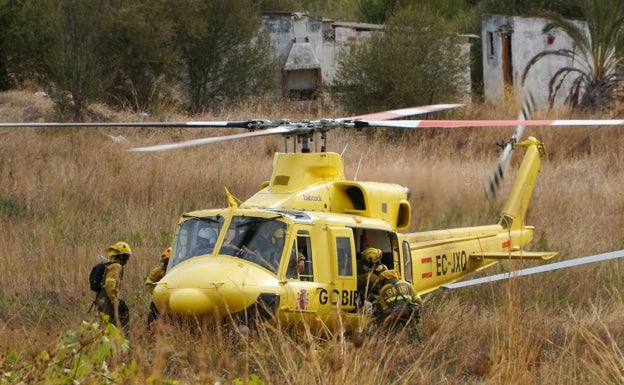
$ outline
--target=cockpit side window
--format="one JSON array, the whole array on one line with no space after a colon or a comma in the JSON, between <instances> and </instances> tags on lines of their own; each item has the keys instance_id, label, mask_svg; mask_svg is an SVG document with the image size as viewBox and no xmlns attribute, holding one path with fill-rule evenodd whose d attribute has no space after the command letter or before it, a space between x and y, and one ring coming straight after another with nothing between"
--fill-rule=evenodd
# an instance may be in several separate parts
<instances>
[{"instance_id":1,"label":"cockpit side window","mask_svg":"<svg viewBox=\"0 0 624 385\"><path fill-rule=\"evenodd\" d=\"M184 260L201 255L213 254L218 236L224 223L224 218L218 215L217 216L199 217L192 218L179 224L176 234L174 246L168 267L170 269Z\"/></svg>"},{"instance_id":2,"label":"cockpit side window","mask_svg":"<svg viewBox=\"0 0 624 385\"><path fill-rule=\"evenodd\" d=\"M403 269L405 280L413 284L413 272L411 251L409 242L403 241L402 245L403 253L403 258L404 262Z\"/></svg>"},{"instance_id":3,"label":"cockpit side window","mask_svg":"<svg viewBox=\"0 0 624 385\"><path fill-rule=\"evenodd\" d=\"M286 277L290 279L298 279L304 281L313 281L314 279L312 259L312 251L309 233L307 230L299 230L296 238L291 249Z\"/></svg>"}]
</instances>

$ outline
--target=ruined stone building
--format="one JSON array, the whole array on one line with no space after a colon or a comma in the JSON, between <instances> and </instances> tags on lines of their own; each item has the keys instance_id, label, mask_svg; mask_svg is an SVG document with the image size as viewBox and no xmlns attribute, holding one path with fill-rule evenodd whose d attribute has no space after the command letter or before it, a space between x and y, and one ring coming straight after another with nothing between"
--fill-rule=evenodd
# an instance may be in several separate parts
<instances>
[{"instance_id":1,"label":"ruined stone building","mask_svg":"<svg viewBox=\"0 0 624 385\"><path fill-rule=\"evenodd\" d=\"M529 90L538 103L546 103L548 92L548 83L555 72L563 66L576 66L570 60L553 56L543 59L531 69L525 83L521 84L522 73L533 56L542 51L549 49L575 48L570 38L563 32L554 30L544 35L542 31L548 20L540 18L483 14L481 20L482 36L461 35L460 43L466 56L466 79L470 79L468 53L473 42L480 40L483 52L483 68L484 96L487 103L499 100L506 91L520 97ZM275 81L284 96L297 100L314 99L322 94L325 87L331 84L336 74L336 62L339 52L353 43L369 39L373 32L383 30L383 25L337 21L301 13L267 12L262 14L263 26L269 32L275 51L276 68ZM470 86L467 87L465 102L470 101ZM580 26L587 28L583 22L578 22ZM564 83L562 91L570 86Z\"/></svg>"}]
</instances>

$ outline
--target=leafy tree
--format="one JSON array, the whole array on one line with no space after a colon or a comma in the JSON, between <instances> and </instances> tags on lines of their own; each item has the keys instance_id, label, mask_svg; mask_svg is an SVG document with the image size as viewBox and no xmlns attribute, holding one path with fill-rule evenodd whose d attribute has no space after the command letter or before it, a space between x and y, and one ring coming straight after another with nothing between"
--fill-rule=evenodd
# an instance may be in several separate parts
<instances>
[{"instance_id":1,"label":"leafy tree","mask_svg":"<svg viewBox=\"0 0 624 385\"><path fill-rule=\"evenodd\" d=\"M411 0L357 0L357 14L359 19L364 22L379 24L383 24L399 10L407 7Z\"/></svg>"},{"instance_id":2,"label":"leafy tree","mask_svg":"<svg viewBox=\"0 0 624 385\"><path fill-rule=\"evenodd\" d=\"M348 110L361 112L394 108L398 106L456 101L465 85L466 58L462 57L456 38L443 19L427 9L403 10L387 22L384 32L375 34L367 41L350 47L349 51L339 56L334 90L336 99L344 105Z\"/></svg>"},{"instance_id":3,"label":"leafy tree","mask_svg":"<svg viewBox=\"0 0 624 385\"><path fill-rule=\"evenodd\" d=\"M250 0L215 0L207 2L201 2L190 0L170 0L169 9L175 23L175 43L181 54L181 60L184 66L183 90L188 100L190 112L199 112L207 108L213 108L224 104L264 95L274 83L274 62L271 58L270 42L267 34L259 34L261 23L256 6Z\"/></svg>"},{"instance_id":4,"label":"leafy tree","mask_svg":"<svg viewBox=\"0 0 624 385\"><path fill-rule=\"evenodd\" d=\"M45 55L45 64L48 76L59 92L54 95L57 109L61 116L71 113L73 120L82 120L87 105L92 101L101 99L104 90L111 84L115 71L109 59L111 53L105 49L110 46L111 24L113 8L110 3L94 0L56 0L58 4L58 12L54 14L57 18L52 34L53 42L49 52Z\"/></svg>"},{"instance_id":5,"label":"leafy tree","mask_svg":"<svg viewBox=\"0 0 624 385\"><path fill-rule=\"evenodd\" d=\"M258 5L260 10L263 11L286 12L294 12L300 10L297 0L258 0Z\"/></svg>"},{"instance_id":6,"label":"leafy tree","mask_svg":"<svg viewBox=\"0 0 624 385\"><path fill-rule=\"evenodd\" d=\"M45 78L45 72L43 68L44 54L49 51L51 43L51 33L53 18L50 16L55 14L54 2L50 0L31 1L21 0L0 0L0 89L6 89L22 85L26 83L42 83Z\"/></svg>"},{"instance_id":7,"label":"leafy tree","mask_svg":"<svg viewBox=\"0 0 624 385\"><path fill-rule=\"evenodd\" d=\"M555 12L567 17L578 17L582 15L581 9L574 1L564 0L508 0L504 1L496 0L483 0L478 5L481 13L494 13L514 15L522 15L537 14L546 11Z\"/></svg>"},{"instance_id":8,"label":"leafy tree","mask_svg":"<svg viewBox=\"0 0 624 385\"><path fill-rule=\"evenodd\" d=\"M570 82L571 86L565 100L573 108L593 110L611 105L616 98L619 85L619 81L624 73L621 69L622 57L624 53L624 0L582 0L582 8L588 28L589 35L580 27L558 14L551 13L547 15L549 22L542 31L546 33L554 29L560 29L572 39L575 49L546 50L539 53L530 60L522 75L522 82L524 82L531 68L542 59L553 56L561 57L570 59L576 65L564 66L556 71L549 82L549 99L551 107L566 81Z\"/></svg>"},{"instance_id":9,"label":"leafy tree","mask_svg":"<svg viewBox=\"0 0 624 385\"><path fill-rule=\"evenodd\" d=\"M10 24L9 8L6 0L0 2L0 91L4 91L10 89L11 85L10 79L8 74L7 63L9 54L8 50L6 37L8 34L7 28Z\"/></svg>"},{"instance_id":10,"label":"leafy tree","mask_svg":"<svg viewBox=\"0 0 624 385\"><path fill-rule=\"evenodd\" d=\"M167 16L167 11L161 0L131 0L113 10L112 29L113 33L109 39L110 45L106 50L110 52L108 60L114 64L117 70L115 79L108 92L114 99L108 101L124 107L130 106L135 112L144 111L152 113L159 112L163 100L168 98L169 89L176 76L177 66L177 50L171 44L173 36L173 24Z\"/></svg>"},{"instance_id":11,"label":"leafy tree","mask_svg":"<svg viewBox=\"0 0 624 385\"><path fill-rule=\"evenodd\" d=\"M371 23L382 24L402 9L410 9L415 10L417 9L428 8L439 15L443 17L448 21L459 17L464 18L466 12L475 6L471 4L471 0L358 0L357 5L356 12L360 20Z\"/></svg>"},{"instance_id":12,"label":"leafy tree","mask_svg":"<svg viewBox=\"0 0 624 385\"><path fill-rule=\"evenodd\" d=\"M304 10L308 12L308 14L315 15L319 15L336 19L351 20L355 17L355 11L357 0L299 0L299 10Z\"/></svg>"}]
</instances>

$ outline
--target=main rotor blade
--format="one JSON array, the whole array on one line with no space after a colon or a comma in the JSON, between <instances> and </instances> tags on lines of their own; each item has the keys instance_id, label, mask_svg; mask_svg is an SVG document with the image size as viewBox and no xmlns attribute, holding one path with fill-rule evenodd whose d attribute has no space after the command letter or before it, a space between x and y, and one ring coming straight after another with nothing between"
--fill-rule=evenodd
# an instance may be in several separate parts
<instances>
[{"instance_id":1,"label":"main rotor blade","mask_svg":"<svg viewBox=\"0 0 624 385\"><path fill-rule=\"evenodd\" d=\"M366 127L412 128L451 128L474 127L492 127L527 126L595 126L602 125L607 126L620 125L624 125L624 120L605 120L598 119L594 120L499 120L405 120L383 121L362 121L358 120L354 121L355 128Z\"/></svg>"},{"instance_id":2,"label":"main rotor blade","mask_svg":"<svg viewBox=\"0 0 624 385\"><path fill-rule=\"evenodd\" d=\"M501 274L460 282L450 284L442 286L442 288L449 289L454 289L487 283L522 276L530 275L550 271L586 264L608 260L621 258L624 257L624 250L620 250L611 252L589 256L556 263L529 268Z\"/></svg>"},{"instance_id":3,"label":"main rotor blade","mask_svg":"<svg viewBox=\"0 0 624 385\"><path fill-rule=\"evenodd\" d=\"M248 120L246 121L221 121L207 122L201 121L179 122L121 122L115 123L111 122L93 123L80 123L76 122L70 123L57 123L53 122L47 123L0 123L0 128L50 128L73 127L173 127L225 127L248 128L256 120Z\"/></svg>"},{"instance_id":4,"label":"main rotor blade","mask_svg":"<svg viewBox=\"0 0 624 385\"><path fill-rule=\"evenodd\" d=\"M181 142L168 144L157 145L144 147L132 148L127 151L133 152L152 152L183 148L188 147L211 143L223 142L226 141L251 137L263 136L279 134L288 134L293 132L297 129L295 128L285 126L283 127L277 127L261 130L225 136L221 136L189 140Z\"/></svg>"},{"instance_id":5,"label":"main rotor blade","mask_svg":"<svg viewBox=\"0 0 624 385\"><path fill-rule=\"evenodd\" d=\"M593 120L477 120L393 120L389 121L381 120L357 120L353 121L355 128L372 127L409 128L451 128L474 127L504 127L521 125L526 126L597 126L602 125L607 126L624 125L624 120L607 120L595 119ZM246 121L184 122L124 122L114 123L110 122L100 123L0 123L0 128L9 128L82 127L227 127L250 128L250 124L257 121Z\"/></svg>"},{"instance_id":6,"label":"main rotor blade","mask_svg":"<svg viewBox=\"0 0 624 385\"><path fill-rule=\"evenodd\" d=\"M386 111L350 117L344 119L376 120L389 120L404 117L429 113L449 109L459 108L465 106L464 104L435 104L437 105L420 106Z\"/></svg>"}]
</instances>

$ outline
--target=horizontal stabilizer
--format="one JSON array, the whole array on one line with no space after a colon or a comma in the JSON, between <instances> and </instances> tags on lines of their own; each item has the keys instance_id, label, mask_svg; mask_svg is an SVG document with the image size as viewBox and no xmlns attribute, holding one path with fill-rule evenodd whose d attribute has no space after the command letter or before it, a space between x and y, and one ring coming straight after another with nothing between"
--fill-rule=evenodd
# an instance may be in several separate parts
<instances>
[{"instance_id":1,"label":"horizontal stabilizer","mask_svg":"<svg viewBox=\"0 0 624 385\"><path fill-rule=\"evenodd\" d=\"M475 253L470 256L473 259L490 259L507 260L511 259L530 260L544 260L552 258L557 255L557 252L534 252L524 251L518 250L520 251L504 252L491 252Z\"/></svg>"},{"instance_id":2,"label":"horizontal stabilizer","mask_svg":"<svg viewBox=\"0 0 624 385\"><path fill-rule=\"evenodd\" d=\"M455 289L470 286L512 278L522 276L535 274L550 271L576 266L591 263L620 258L624 257L624 250L620 250L587 257L580 258L525 269L471 280L440 286L445 289Z\"/></svg>"}]
</instances>

